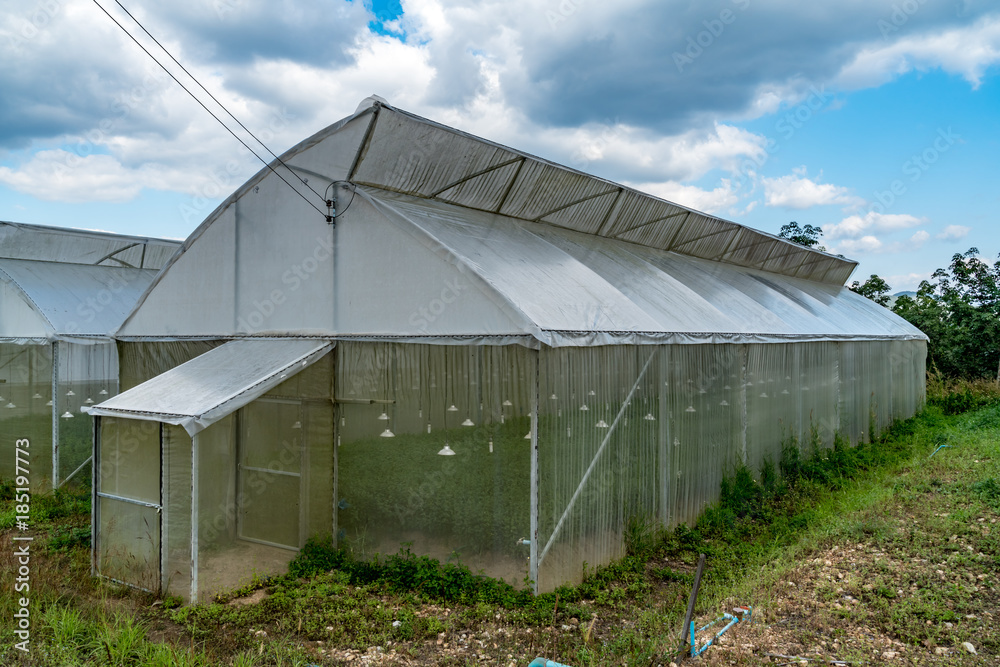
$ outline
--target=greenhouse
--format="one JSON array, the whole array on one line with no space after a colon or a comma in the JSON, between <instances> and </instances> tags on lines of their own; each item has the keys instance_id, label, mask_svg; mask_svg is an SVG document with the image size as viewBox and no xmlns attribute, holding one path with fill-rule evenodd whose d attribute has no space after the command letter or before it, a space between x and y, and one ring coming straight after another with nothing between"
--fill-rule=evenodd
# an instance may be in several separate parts
<instances>
[{"instance_id":1,"label":"greenhouse","mask_svg":"<svg viewBox=\"0 0 1000 667\"><path fill-rule=\"evenodd\" d=\"M27 470L32 492L46 491L73 481L89 484L93 421L80 409L118 393L117 351L111 336L180 243L84 231L0 222L0 440L4 454L0 463L0 478L15 478L14 441L28 438L31 452Z\"/></svg>"},{"instance_id":2,"label":"greenhouse","mask_svg":"<svg viewBox=\"0 0 1000 667\"><path fill-rule=\"evenodd\" d=\"M97 574L146 589L200 600L264 574L280 572L309 538L325 539L363 559L407 549L542 591L580 579L584 570L623 555L623 534L632 518L671 525L694 520L718 495L721 476L739 462L757 467L791 438L830 446L837 435L856 445L917 410L924 400L926 336L895 315L843 287L856 264L451 129L369 97L355 114L299 144L240 188L197 229L150 286L118 332L122 393L87 410L99 418L94 466L94 567Z\"/></svg>"}]
</instances>

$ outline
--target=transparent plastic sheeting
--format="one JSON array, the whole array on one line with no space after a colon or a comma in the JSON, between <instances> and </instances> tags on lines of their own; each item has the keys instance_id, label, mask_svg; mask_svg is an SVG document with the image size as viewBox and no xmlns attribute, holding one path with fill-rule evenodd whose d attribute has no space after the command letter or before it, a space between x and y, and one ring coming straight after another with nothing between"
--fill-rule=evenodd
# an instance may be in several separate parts
<instances>
[{"instance_id":1,"label":"transparent plastic sheeting","mask_svg":"<svg viewBox=\"0 0 1000 667\"><path fill-rule=\"evenodd\" d=\"M253 574L280 573L309 536L330 536L339 545L364 558L406 550L454 562L519 585L534 574L530 553L536 553L538 590L580 580L585 562L592 567L622 555L630 520L651 520L666 526L693 521L718 495L721 476L742 461L757 469L766 458L778 462L783 442L830 447L836 433L857 445L898 418L910 417L924 402L925 341L835 342L751 345L614 346L533 350L518 346L459 346L342 342L331 353L190 438L181 427L162 425L162 441L163 498L159 497L158 457L133 462L124 444L148 442L144 430L157 423L105 418L102 429L101 488L136 503L163 507L161 587L198 600L245 583ZM102 498L100 531L113 530L109 515L131 530L151 517L126 501ZM532 406L537 392L537 535L532 536ZM100 544L116 548L132 539L115 532ZM129 576L148 579L152 561ZM101 546L121 577L130 574ZM197 538L191 535L192 512L197 519Z\"/></svg>"},{"instance_id":2,"label":"transparent plastic sheeting","mask_svg":"<svg viewBox=\"0 0 1000 667\"><path fill-rule=\"evenodd\" d=\"M281 573L310 536L330 536L333 519L333 407L330 401L333 358L330 354L197 435L198 493L197 591L191 595L204 601L217 593L244 585L257 576Z\"/></svg>"},{"instance_id":3,"label":"transparent plastic sheeting","mask_svg":"<svg viewBox=\"0 0 1000 667\"><path fill-rule=\"evenodd\" d=\"M160 585L161 503L159 427L155 424L105 418L101 427L98 478L96 487L97 537L96 547L97 569L101 575L155 592Z\"/></svg>"},{"instance_id":4,"label":"transparent plastic sheeting","mask_svg":"<svg viewBox=\"0 0 1000 667\"><path fill-rule=\"evenodd\" d=\"M743 461L756 470L765 458L778 462L783 442L796 441L807 455L812 442L830 448L836 433L856 444L870 439L870 423L880 432L894 419L910 417L925 400L925 341L800 343L780 345L694 345L647 347L609 347L545 350L540 353L538 585L544 591L581 578L583 564L599 565L623 554L629 520L653 520L667 526L694 521L708 504L717 500L722 475Z\"/></svg>"},{"instance_id":5,"label":"transparent plastic sheeting","mask_svg":"<svg viewBox=\"0 0 1000 667\"><path fill-rule=\"evenodd\" d=\"M30 313L8 295L0 303L0 336L7 337L17 336L17 329L24 327L36 336L39 328L44 330L45 339L76 340L83 342L96 339L106 341L118 328L156 275L156 271L140 269L24 260L0 259L0 281L16 287L31 306ZM19 318L12 322L11 316Z\"/></svg>"},{"instance_id":6,"label":"transparent plastic sheeting","mask_svg":"<svg viewBox=\"0 0 1000 667\"><path fill-rule=\"evenodd\" d=\"M338 413L337 542L361 558L407 550L449 562L457 562L520 586L528 573L529 547L521 542L530 537L531 424L531 399L535 384L533 353L522 347L459 347L379 343L339 343L336 395Z\"/></svg>"},{"instance_id":7,"label":"transparent plastic sheeting","mask_svg":"<svg viewBox=\"0 0 1000 667\"><path fill-rule=\"evenodd\" d=\"M82 344L56 342L30 345L0 344L0 436L4 454L0 463L0 477L11 478L14 472L13 444L16 439L27 438L31 441L31 478L33 491L44 491L70 482L85 485L89 482L94 421L81 409L117 394L117 357L114 343ZM55 375L57 391L53 396L53 354L58 355L58 367ZM59 444L55 457L52 448L53 436Z\"/></svg>"},{"instance_id":8,"label":"transparent plastic sheeting","mask_svg":"<svg viewBox=\"0 0 1000 667\"><path fill-rule=\"evenodd\" d=\"M103 417L100 460L99 574L142 587L201 600L248 583L255 576L281 573L309 536L330 536L333 519L333 406L330 401L333 356L329 355L279 384L266 393L191 437L182 427L153 421ZM127 557L128 547L136 540L134 559ZM192 534L192 516L197 516L197 537Z\"/></svg>"},{"instance_id":9,"label":"transparent plastic sheeting","mask_svg":"<svg viewBox=\"0 0 1000 667\"><path fill-rule=\"evenodd\" d=\"M0 342L0 478L11 480L15 475L15 440L28 438L30 442L30 477L33 491L45 490L51 487L52 475L52 406L46 404L51 400L52 388L52 345L18 345Z\"/></svg>"}]
</instances>

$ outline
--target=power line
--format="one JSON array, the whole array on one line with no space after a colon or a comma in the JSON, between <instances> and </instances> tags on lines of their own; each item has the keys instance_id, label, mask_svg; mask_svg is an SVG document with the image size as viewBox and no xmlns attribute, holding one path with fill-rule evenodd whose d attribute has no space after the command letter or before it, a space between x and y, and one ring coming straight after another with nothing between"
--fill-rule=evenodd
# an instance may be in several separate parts
<instances>
[{"instance_id":1,"label":"power line","mask_svg":"<svg viewBox=\"0 0 1000 667\"><path fill-rule=\"evenodd\" d=\"M98 6L123 32L127 35L165 72L208 113L248 150L282 181L287 185L308 204L329 221L330 216L325 212L323 211L307 198L303 193L298 190L286 179L273 168L270 163L266 161L241 138L213 112L196 96L182 83L178 79L172 72L168 69L144 46L111 14L96 0L93 0L94 4ZM276 155L275 157L278 162L287 169L301 181L311 191L318 196L322 197L314 190L300 177L293 171L282 161ZM213 97L212 97L221 108L225 109L226 108ZM185 69L184 71L193 79L197 82L197 80ZM255 137L253 138L263 145L265 144ZM135 19L130 13L129 15L135 22ZM232 114L226 110L229 115L232 116ZM246 129L240 122L240 126ZM268 149L268 150L273 155L275 154ZM149 35L148 30L145 34ZM159 48L163 49L162 44ZM117 3L121 6L120 2Z\"/></svg>"},{"instance_id":2,"label":"power line","mask_svg":"<svg viewBox=\"0 0 1000 667\"><path fill-rule=\"evenodd\" d=\"M119 0L114 1L153 41L186 74L221 108L245 131L283 166L296 176L306 187L319 197L325 200L318 192L309 185L307 181L296 174L262 141L256 136L222 103L161 44L129 11Z\"/></svg>"}]
</instances>

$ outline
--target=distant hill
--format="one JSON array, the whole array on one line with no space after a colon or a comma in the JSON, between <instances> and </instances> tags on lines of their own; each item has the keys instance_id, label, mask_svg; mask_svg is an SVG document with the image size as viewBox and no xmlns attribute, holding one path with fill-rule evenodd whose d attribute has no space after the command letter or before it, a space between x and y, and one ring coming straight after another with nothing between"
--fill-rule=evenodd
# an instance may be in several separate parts
<instances>
[{"instance_id":1,"label":"distant hill","mask_svg":"<svg viewBox=\"0 0 1000 667\"><path fill-rule=\"evenodd\" d=\"M890 297L889 308L891 309L895 304L898 298L902 296L908 296L912 298L916 297L917 293L916 291L901 291L894 294Z\"/></svg>"}]
</instances>

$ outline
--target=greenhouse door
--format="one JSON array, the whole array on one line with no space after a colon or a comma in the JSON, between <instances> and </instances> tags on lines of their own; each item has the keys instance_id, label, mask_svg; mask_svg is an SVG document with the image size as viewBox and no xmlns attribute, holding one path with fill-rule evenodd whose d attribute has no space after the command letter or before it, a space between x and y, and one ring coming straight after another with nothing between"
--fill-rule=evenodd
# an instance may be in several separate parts
<instances>
[{"instance_id":1,"label":"greenhouse door","mask_svg":"<svg viewBox=\"0 0 1000 667\"><path fill-rule=\"evenodd\" d=\"M239 539L297 551L304 543L306 522L302 514L306 506L303 497L304 487L302 470L307 469L306 450L302 447L303 415L302 404L298 401L261 398L244 407L241 412L238 460L238 491L239 507L237 532Z\"/></svg>"},{"instance_id":2,"label":"greenhouse door","mask_svg":"<svg viewBox=\"0 0 1000 667\"><path fill-rule=\"evenodd\" d=\"M98 458L96 468L94 518L97 529L97 541L95 551L97 573L104 577L153 592L160 591L161 552L161 455L160 428L158 423L105 417L100 421Z\"/></svg>"}]
</instances>

